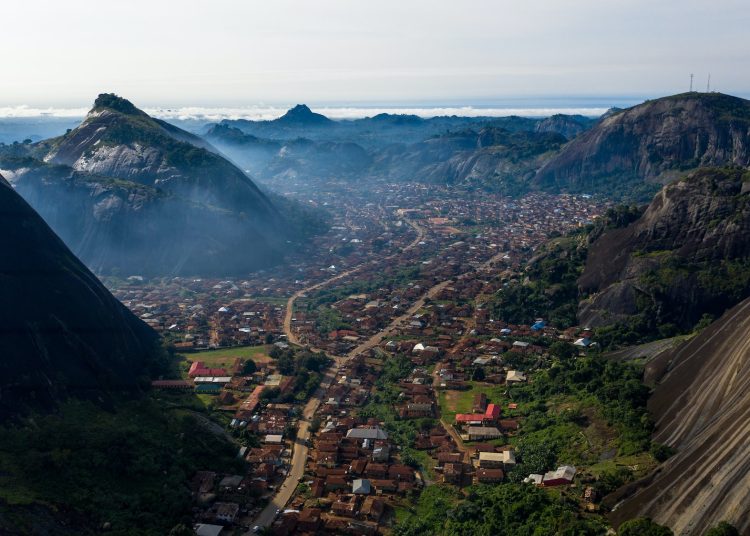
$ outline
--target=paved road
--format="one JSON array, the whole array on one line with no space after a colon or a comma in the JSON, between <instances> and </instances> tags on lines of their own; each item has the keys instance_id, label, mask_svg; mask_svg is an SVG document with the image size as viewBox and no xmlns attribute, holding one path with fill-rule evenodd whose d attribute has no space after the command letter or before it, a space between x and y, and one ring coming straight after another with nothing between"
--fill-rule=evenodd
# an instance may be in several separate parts
<instances>
[{"instance_id":1,"label":"paved road","mask_svg":"<svg viewBox=\"0 0 750 536\"><path fill-rule=\"evenodd\" d=\"M372 336L344 356L333 356L334 364L326 373L320 387L306 405L298 427L297 439L294 445L289 473L272 500L256 519L252 526L270 527L276 517L278 511L282 510L291 498L304 472L308 450L307 445L311 435L309 429L310 421L323 399L328 388L335 378L336 370L348 360L376 346L385 338L397 329L423 306L428 298L432 299L454 281L447 280L433 286L404 313L391 321L387 327ZM309 292L323 287L376 263L390 260L400 254L414 248L424 239L425 229L417 223L405 218L406 222L418 232L416 238L402 250L379 261L369 261L328 279L297 291L287 301L283 328L289 342L295 344L301 344L291 328L294 304L296 300ZM500 252L480 265L479 270L489 269L493 263L501 259L505 252ZM451 427L445 425L458 444L461 451L466 452L462 441ZM467 274L461 274L460 279Z\"/></svg>"},{"instance_id":2,"label":"paved road","mask_svg":"<svg viewBox=\"0 0 750 536\"><path fill-rule=\"evenodd\" d=\"M381 262L390 260L401 254L414 248L424 239L425 233L425 229L418 224L408 219L404 219L408 224L416 230L417 234L416 238L402 250L387 257L379 261L368 261L335 276L295 292L287 301L283 326L283 330L289 342L295 344L300 344L298 338L291 328L291 324L294 312L294 304L296 300L310 292L321 288L355 273L368 266Z\"/></svg>"},{"instance_id":3,"label":"paved road","mask_svg":"<svg viewBox=\"0 0 750 536\"><path fill-rule=\"evenodd\" d=\"M266 527L271 525L278 514L288 503L304 473L308 451L308 441L311 435L309 428L312 419L323 399L328 388L335 378L336 370L349 358L357 354L353 351L346 356L333 356L334 366L330 368L326 372L320 387L305 406L302 417L299 422L297 437L293 447L292 457L289 473L271 501L253 522L252 526ZM316 290L359 271L366 267L379 262L387 261L415 247L424 239L426 229L406 218L407 223L416 230L417 234L416 238L402 250L379 261L368 261L335 276L300 290L295 293L288 299L284 318L283 329L288 341L293 344L300 344L299 339L291 328L294 305L295 301L309 292ZM395 320L400 321L404 315ZM377 335L367 341L371 342ZM251 529L247 534L253 534ZM376 342L368 347L375 346ZM425 303L423 297L421 304Z\"/></svg>"}]
</instances>

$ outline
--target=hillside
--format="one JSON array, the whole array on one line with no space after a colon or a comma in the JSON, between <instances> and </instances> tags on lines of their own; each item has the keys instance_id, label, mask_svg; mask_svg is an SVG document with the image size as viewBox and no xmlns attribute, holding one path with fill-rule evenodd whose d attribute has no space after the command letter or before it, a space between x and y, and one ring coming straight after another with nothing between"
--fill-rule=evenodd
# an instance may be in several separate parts
<instances>
[{"instance_id":1,"label":"hillside","mask_svg":"<svg viewBox=\"0 0 750 536\"><path fill-rule=\"evenodd\" d=\"M139 391L152 369L159 366L156 334L116 300L90 271L83 266L45 223L5 180L0 177L0 224L4 230L0 238L0 245L5 254L0 257L0 323L2 334L0 341L0 414L13 413L24 405L47 408L69 395L99 399L105 392Z\"/></svg>"},{"instance_id":2,"label":"hillside","mask_svg":"<svg viewBox=\"0 0 750 536\"><path fill-rule=\"evenodd\" d=\"M243 167L264 180L292 178L319 179L364 176L386 177L395 180L416 180L450 184L459 183L515 193L526 192L537 170L567 142L593 126L597 122L594 118L558 114L544 119L513 116L495 118L448 116L423 118L413 115L384 113L357 120L330 120L302 105L297 105L280 118L269 121L227 120L206 129L205 137Z\"/></svg>"},{"instance_id":3,"label":"hillside","mask_svg":"<svg viewBox=\"0 0 750 536\"><path fill-rule=\"evenodd\" d=\"M302 137L290 140L271 140L244 133L239 129L222 123L211 126L205 134L205 138L214 144L246 170L263 179L303 176L321 178L344 176L366 172L371 163L371 156L358 144L345 141L319 141Z\"/></svg>"},{"instance_id":4,"label":"hillside","mask_svg":"<svg viewBox=\"0 0 750 536\"><path fill-rule=\"evenodd\" d=\"M750 165L750 101L718 93L701 93L693 92L656 99L606 116L593 128L577 137L539 170L534 182L536 187L617 194L625 182L637 194L644 194L690 170L706 166Z\"/></svg>"},{"instance_id":5,"label":"hillside","mask_svg":"<svg viewBox=\"0 0 750 536\"><path fill-rule=\"evenodd\" d=\"M124 99L105 94L98 97L94 107L79 126L62 136L34 144L19 144L0 148L0 168L19 193L36 209L70 248L93 270L103 273L170 275L217 275L242 273L279 263L286 239L292 239L286 221L272 203L242 171L214 152L207 142L164 122L152 118Z\"/></svg>"},{"instance_id":6,"label":"hillside","mask_svg":"<svg viewBox=\"0 0 750 536\"><path fill-rule=\"evenodd\" d=\"M431 183L466 184L504 192L512 195L524 192L537 169L568 140L562 135L551 131L514 131L499 127L487 127L477 130L466 130L437 136L416 144L406 145L394 145L376 154L374 168L375 173L398 179L409 178Z\"/></svg>"},{"instance_id":7,"label":"hillside","mask_svg":"<svg viewBox=\"0 0 750 536\"><path fill-rule=\"evenodd\" d=\"M746 170L737 168L703 169L663 188L637 220L627 226L606 230L599 236L592 236L584 271L578 281L581 292L589 298L581 302L578 313L579 321L583 325L598 326L619 322L629 323L635 331L660 329L665 337L672 334L665 331L688 331L706 314L715 317L750 294L750 273L747 269L746 260L750 254L750 201Z\"/></svg>"},{"instance_id":8,"label":"hillside","mask_svg":"<svg viewBox=\"0 0 750 536\"><path fill-rule=\"evenodd\" d=\"M646 378L657 383L648 407L656 420L654 440L677 449L677 453L660 466L649 478L622 492L625 497L635 491L611 516L616 523L638 515L646 515L673 528L677 536L699 535L720 521L728 521L736 526L741 534L750 534L750 372L747 359L750 342L750 300L745 300L712 324L700 334L673 351L664 353L647 367Z\"/></svg>"}]
</instances>

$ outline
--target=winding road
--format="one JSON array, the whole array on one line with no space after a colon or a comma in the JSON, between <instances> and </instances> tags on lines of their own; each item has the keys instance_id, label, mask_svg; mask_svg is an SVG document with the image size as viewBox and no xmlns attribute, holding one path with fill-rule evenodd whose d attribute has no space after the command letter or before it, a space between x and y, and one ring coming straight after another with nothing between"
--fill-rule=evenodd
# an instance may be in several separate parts
<instances>
[{"instance_id":1,"label":"winding road","mask_svg":"<svg viewBox=\"0 0 750 536\"><path fill-rule=\"evenodd\" d=\"M337 370L348 359L376 345L385 335L381 332L374 335L367 341L344 356L333 356L334 365L327 370L319 388L305 406L299 424L296 438L293 449L289 472L273 498L252 523L253 527L267 527L271 525L278 514L290 500L303 476L309 448L310 432L310 423L335 377ZM426 230L417 223L405 218L406 222L417 232L416 238L403 249L381 260L366 262L330 278L302 289L294 293L287 301L283 325L283 330L290 343L300 345L299 339L291 328L295 301L310 292L321 288L355 273L368 266L393 259L397 256L414 248L424 239ZM389 332L412 313L408 312L397 318L384 330ZM426 298L436 288L434 287L408 311L416 310L422 306ZM245 534L253 534L252 530ZM448 281L439 285L446 285ZM413 308L418 304L417 309Z\"/></svg>"},{"instance_id":2,"label":"winding road","mask_svg":"<svg viewBox=\"0 0 750 536\"><path fill-rule=\"evenodd\" d=\"M322 401L338 370L347 360L375 347L423 307L426 301L433 298L455 281L449 279L432 286L405 312L391 321L387 327L372 336L344 356L332 356L335 364L327 370L320 387L305 406L294 445L289 473L274 497L253 523L254 526L265 527L270 526L278 514L290 500L304 472L308 451L308 445L311 434L309 428L312 418ZM291 328L295 301L309 292L319 289L359 271L368 266L388 261L414 248L425 239L426 230L420 225L405 217L405 212L399 210L399 214L417 233L417 237L402 250L380 260L366 262L330 278L297 291L287 301L283 329L290 343L299 345L300 341ZM477 270L487 270L507 253L500 252L478 266ZM454 438L462 451L466 455L463 443L453 429ZM459 279L466 277L466 273L459 276ZM445 426L449 433L451 427Z\"/></svg>"}]
</instances>

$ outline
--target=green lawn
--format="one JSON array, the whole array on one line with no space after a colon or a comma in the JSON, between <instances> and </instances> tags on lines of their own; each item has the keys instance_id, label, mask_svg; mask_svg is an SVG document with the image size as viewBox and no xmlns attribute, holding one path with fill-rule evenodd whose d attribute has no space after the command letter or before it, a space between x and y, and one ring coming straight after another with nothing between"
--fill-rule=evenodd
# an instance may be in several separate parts
<instances>
[{"instance_id":1,"label":"green lawn","mask_svg":"<svg viewBox=\"0 0 750 536\"><path fill-rule=\"evenodd\" d=\"M587 468L593 475L597 477L605 472L613 472L619 467L627 467L633 470L634 478L640 478L645 476L655 468L658 463L649 452L644 452L636 455L624 456L618 456L614 458L591 465Z\"/></svg>"},{"instance_id":2,"label":"green lawn","mask_svg":"<svg viewBox=\"0 0 750 536\"><path fill-rule=\"evenodd\" d=\"M502 394L506 391L506 385L497 385L480 382L468 382L470 386L469 390L462 391L446 390L440 391L438 399L441 413L441 418L451 425L454 422L456 413L470 413L472 410L474 395L481 393L485 393L488 399L488 403L500 404L503 408L503 415L508 416L507 404L511 401Z\"/></svg>"},{"instance_id":3,"label":"green lawn","mask_svg":"<svg viewBox=\"0 0 750 536\"><path fill-rule=\"evenodd\" d=\"M262 345L258 346L254 346L227 348L187 353L182 355L190 362L197 361L203 361L208 367L226 367L231 366L237 357L244 359L251 358L257 363L263 363L269 360L268 353L271 349L271 345Z\"/></svg>"}]
</instances>

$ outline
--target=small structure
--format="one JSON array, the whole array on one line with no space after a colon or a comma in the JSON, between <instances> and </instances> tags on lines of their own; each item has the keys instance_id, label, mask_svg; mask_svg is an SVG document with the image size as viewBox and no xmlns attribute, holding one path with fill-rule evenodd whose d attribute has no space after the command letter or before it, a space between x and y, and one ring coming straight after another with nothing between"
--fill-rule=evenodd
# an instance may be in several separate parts
<instances>
[{"instance_id":1,"label":"small structure","mask_svg":"<svg viewBox=\"0 0 750 536\"><path fill-rule=\"evenodd\" d=\"M352 494L358 494L369 495L371 492L371 485L369 479L355 479L352 483Z\"/></svg>"},{"instance_id":2,"label":"small structure","mask_svg":"<svg viewBox=\"0 0 750 536\"><path fill-rule=\"evenodd\" d=\"M378 426L371 427L360 427L347 430L346 438L356 439L383 440L388 439L387 433Z\"/></svg>"},{"instance_id":3,"label":"small structure","mask_svg":"<svg viewBox=\"0 0 750 536\"><path fill-rule=\"evenodd\" d=\"M564 485L568 485L572 483L576 473L576 467L564 465L559 467L554 471L545 473L541 484L546 487Z\"/></svg>"},{"instance_id":4,"label":"small structure","mask_svg":"<svg viewBox=\"0 0 750 536\"><path fill-rule=\"evenodd\" d=\"M496 427L470 426L468 430L469 441L476 441L492 439L497 439L503 436L499 429Z\"/></svg>"},{"instance_id":5,"label":"small structure","mask_svg":"<svg viewBox=\"0 0 750 536\"><path fill-rule=\"evenodd\" d=\"M525 382L527 380L526 376L522 372L514 370L509 370L506 376L506 384L517 383Z\"/></svg>"}]
</instances>

